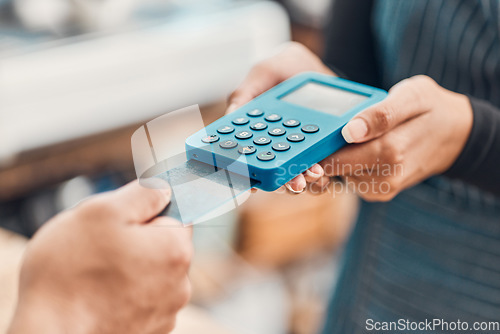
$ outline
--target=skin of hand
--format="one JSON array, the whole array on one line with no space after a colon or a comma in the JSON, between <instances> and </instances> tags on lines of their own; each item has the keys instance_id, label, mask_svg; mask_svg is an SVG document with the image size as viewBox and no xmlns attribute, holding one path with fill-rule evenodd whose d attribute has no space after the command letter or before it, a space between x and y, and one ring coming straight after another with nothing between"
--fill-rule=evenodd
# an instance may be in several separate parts
<instances>
[{"instance_id":1,"label":"skin of hand","mask_svg":"<svg viewBox=\"0 0 500 334\"><path fill-rule=\"evenodd\" d=\"M85 200L75 207L58 215L42 227L28 244L21 270L18 304L8 334L49 333L53 334L64 333L167 333L174 328L176 315L179 309L186 304L190 296L191 287L187 276L192 252L191 229L168 217L156 217L170 201L171 189L147 189L135 181L115 191L97 195Z\"/></svg>"},{"instance_id":2,"label":"skin of hand","mask_svg":"<svg viewBox=\"0 0 500 334\"><path fill-rule=\"evenodd\" d=\"M303 190L305 180L312 186L319 185L316 189L324 188L332 176L339 176L363 198L369 201L388 201L405 189L422 181L430 176L443 173L451 167L463 149L470 134L473 121L473 114L469 99L465 96L445 89L427 76L419 75L404 80L392 87L386 99L364 110L345 125L342 131L343 138L350 144L316 165L312 169L290 181L290 186L295 190Z\"/></svg>"},{"instance_id":3,"label":"skin of hand","mask_svg":"<svg viewBox=\"0 0 500 334\"><path fill-rule=\"evenodd\" d=\"M312 71L331 75L335 75L319 58L302 44L295 42L289 42L281 46L276 54L260 62L253 67L240 85L230 96L228 100L227 114L240 107L262 93L283 81L297 74L307 71Z\"/></svg>"}]
</instances>

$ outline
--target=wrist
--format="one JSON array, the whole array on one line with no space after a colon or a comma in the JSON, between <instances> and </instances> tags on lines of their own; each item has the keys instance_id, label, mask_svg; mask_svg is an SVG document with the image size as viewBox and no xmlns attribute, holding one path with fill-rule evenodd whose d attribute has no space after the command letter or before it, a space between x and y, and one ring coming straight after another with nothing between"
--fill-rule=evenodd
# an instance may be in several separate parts
<instances>
[{"instance_id":1,"label":"wrist","mask_svg":"<svg viewBox=\"0 0 500 334\"><path fill-rule=\"evenodd\" d=\"M452 92L449 92L450 96L448 101L450 101L448 111L450 115L449 119L450 123L450 134L445 144L446 151L448 154L448 159L444 160L445 162L442 168L439 172L442 173L448 170L456 161L462 152L469 138L472 129L473 121L473 113L469 98L465 95Z\"/></svg>"}]
</instances>

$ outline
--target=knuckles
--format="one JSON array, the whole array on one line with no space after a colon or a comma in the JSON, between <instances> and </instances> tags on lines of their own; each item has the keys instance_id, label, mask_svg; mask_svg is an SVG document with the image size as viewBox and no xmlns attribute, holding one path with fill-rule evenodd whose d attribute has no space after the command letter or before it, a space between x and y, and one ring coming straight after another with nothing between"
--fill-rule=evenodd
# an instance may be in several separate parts
<instances>
[{"instance_id":1,"label":"knuckles","mask_svg":"<svg viewBox=\"0 0 500 334\"><path fill-rule=\"evenodd\" d=\"M437 84L435 80L428 76L424 75L416 75L410 78L410 79L415 85L420 87L422 88L426 88L430 86L437 86Z\"/></svg>"},{"instance_id":2,"label":"knuckles","mask_svg":"<svg viewBox=\"0 0 500 334\"><path fill-rule=\"evenodd\" d=\"M431 102L437 99L444 90L441 86L440 86L430 77L423 75L416 75L400 82L393 87L390 91L392 93L405 95L407 100L406 103L411 103L411 105L420 110L431 110ZM366 116L369 127L369 132L373 132L372 135L375 135L386 132L392 128L397 120L397 116L400 111L389 103L382 103L366 114Z\"/></svg>"},{"instance_id":3,"label":"knuckles","mask_svg":"<svg viewBox=\"0 0 500 334\"><path fill-rule=\"evenodd\" d=\"M121 216L122 208L113 201L107 200L106 195L97 195L93 197L86 200L82 203L76 208L75 213L85 219L90 220L94 220L102 222L103 220L107 220L111 218L116 221Z\"/></svg>"},{"instance_id":4,"label":"knuckles","mask_svg":"<svg viewBox=\"0 0 500 334\"><path fill-rule=\"evenodd\" d=\"M147 212L158 212L158 213L167 205L167 201L165 197L160 191L153 190L152 189L146 205L150 207L143 209Z\"/></svg>"},{"instance_id":5,"label":"knuckles","mask_svg":"<svg viewBox=\"0 0 500 334\"><path fill-rule=\"evenodd\" d=\"M182 271L187 271L191 263L192 254L193 252L192 247L189 243L189 245L178 245L178 247L176 251L172 251L170 254L169 258L169 262L171 266L177 268Z\"/></svg>"},{"instance_id":6,"label":"knuckles","mask_svg":"<svg viewBox=\"0 0 500 334\"><path fill-rule=\"evenodd\" d=\"M406 90L411 90L416 93L423 93L427 92L431 89L438 87L440 87L435 80L428 76L424 75L416 75L402 81L398 85L404 86Z\"/></svg>"},{"instance_id":7,"label":"knuckles","mask_svg":"<svg viewBox=\"0 0 500 334\"><path fill-rule=\"evenodd\" d=\"M286 51L305 56L308 56L312 54L312 51L306 47L306 46L301 43L294 41L290 41L285 51Z\"/></svg>"},{"instance_id":8,"label":"knuckles","mask_svg":"<svg viewBox=\"0 0 500 334\"><path fill-rule=\"evenodd\" d=\"M384 132L388 130L391 126L394 120L394 116L395 112L390 106L381 106L375 110L374 111L372 115L374 123L374 129L375 133L380 132Z\"/></svg>"},{"instance_id":9,"label":"knuckles","mask_svg":"<svg viewBox=\"0 0 500 334\"><path fill-rule=\"evenodd\" d=\"M412 95L416 105L420 106L421 109L428 110L429 108L429 101L441 88L434 79L424 75L416 75L416 76L409 78L407 82L406 88Z\"/></svg>"},{"instance_id":10,"label":"knuckles","mask_svg":"<svg viewBox=\"0 0 500 334\"><path fill-rule=\"evenodd\" d=\"M397 138L394 138L394 136L387 135L380 139L380 151L381 161L384 163L394 165L403 164L405 159L405 146L403 142Z\"/></svg>"}]
</instances>

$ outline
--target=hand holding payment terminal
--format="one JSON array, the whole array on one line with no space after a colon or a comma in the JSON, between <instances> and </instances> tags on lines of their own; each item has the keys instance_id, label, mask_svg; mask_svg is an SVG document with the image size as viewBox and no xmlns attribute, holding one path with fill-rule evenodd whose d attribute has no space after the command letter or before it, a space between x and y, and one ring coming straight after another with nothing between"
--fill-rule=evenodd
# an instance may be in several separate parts
<instances>
[{"instance_id":1,"label":"hand holding payment terminal","mask_svg":"<svg viewBox=\"0 0 500 334\"><path fill-rule=\"evenodd\" d=\"M275 190L316 163L329 156L346 144L341 134L342 127L360 111L382 100L388 95L382 90L336 77L310 72L305 72L287 80L260 95L234 112L219 119L187 138L185 143L188 162L185 165L169 171L162 176L171 184L174 191L173 202L177 201L177 206L187 208L186 210L172 209L170 215L185 222L194 219L230 200L239 194L253 187L268 191ZM191 184L176 192L176 186L197 178L208 182L200 185ZM223 182L225 188L230 188L230 195L219 196L215 188L220 189ZM232 180L226 182L223 172ZM185 204L178 204L181 199Z\"/></svg>"},{"instance_id":2,"label":"hand holding payment terminal","mask_svg":"<svg viewBox=\"0 0 500 334\"><path fill-rule=\"evenodd\" d=\"M293 77L272 88L230 114L223 117L209 125L205 129L194 134L185 141L188 158L210 164L217 163L216 167L225 168L231 164L231 171L236 173L240 170L256 181L255 187L267 191L275 190L316 163L327 157L346 144L341 134L342 127L357 113L371 105L384 99L388 95L385 91L336 77L316 73L306 72Z\"/></svg>"}]
</instances>

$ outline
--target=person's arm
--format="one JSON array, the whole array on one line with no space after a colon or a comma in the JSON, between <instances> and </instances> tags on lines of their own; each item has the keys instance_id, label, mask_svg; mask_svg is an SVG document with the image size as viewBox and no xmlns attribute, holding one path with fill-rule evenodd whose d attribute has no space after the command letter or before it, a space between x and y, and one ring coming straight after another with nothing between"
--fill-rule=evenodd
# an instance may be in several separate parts
<instances>
[{"instance_id":1,"label":"person's arm","mask_svg":"<svg viewBox=\"0 0 500 334\"><path fill-rule=\"evenodd\" d=\"M443 174L452 178L458 178L489 192L500 195L500 109L485 101L471 97L469 97L473 112L473 126L468 140L463 150L451 168Z\"/></svg>"},{"instance_id":2,"label":"person's arm","mask_svg":"<svg viewBox=\"0 0 500 334\"><path fill-rule=\"evenodd\" d=\"M188 300L190 293L190 284L187 276L191 254L191 231L180 223L168 217L156 217L170 201L169 189L158 190L144 188L136 181L118 190L95 196L86 200L77 206L58 215L40 229L29 243L23 262L20 279L18 304L8 334L113 333L167 333L173 329L177 312Z\"/></svg>"}]
</instances>

